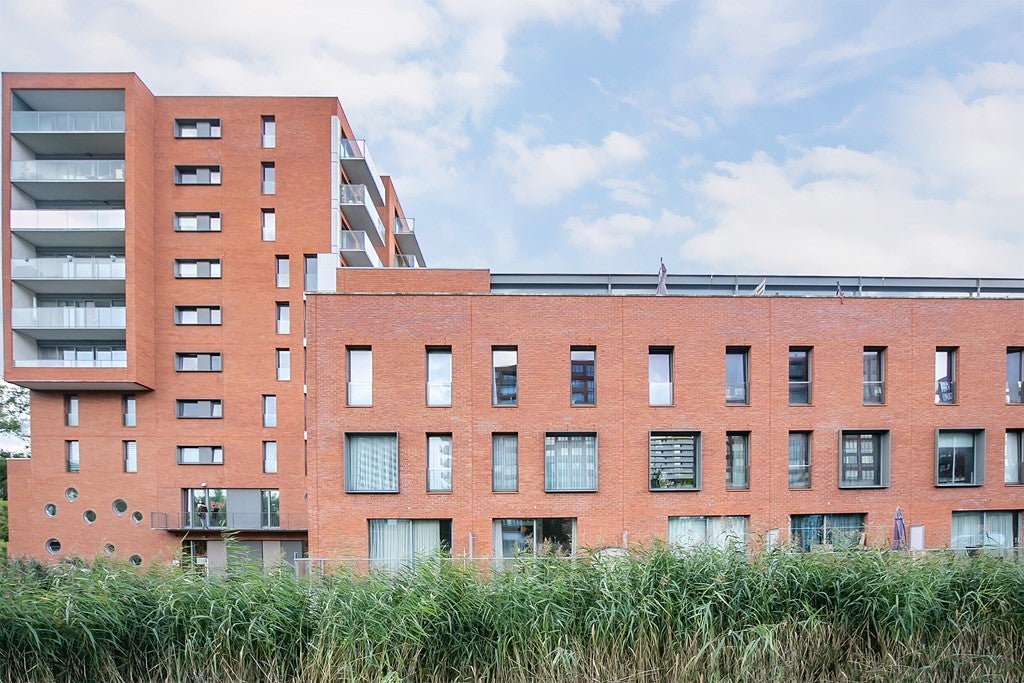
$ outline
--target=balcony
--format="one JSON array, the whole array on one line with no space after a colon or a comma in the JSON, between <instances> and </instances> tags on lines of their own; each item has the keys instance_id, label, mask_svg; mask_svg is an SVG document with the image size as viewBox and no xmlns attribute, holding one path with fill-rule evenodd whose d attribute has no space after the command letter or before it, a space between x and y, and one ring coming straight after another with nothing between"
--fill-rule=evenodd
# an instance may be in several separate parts
<instances>
[{"instance_id":1,"label":"balcony","mask_svg":"<svg viewBox=\"0 0 1024 683\"><path fill-rule=\"evenodd\" d=\"M342 212L352 229L366 231L376 247L384 247L385 232L383 224L372 201L371 194L365 185L348 185L344 184L340 186L341 192L340 202Z\"/></svg>"},{"instance_id":2,"label":"balcony","mask_svg":"<svg viewBox=\"0 0 1024 683\"><path fill-rule=\"evenodd\" d=\"M97 340L124 339L126 326L126 310L124 306L112 307L80 307L58 306L56 307L12 308L10 312L11 327L31 338L53 340L68 340L86 337Z\"/></svg>"},{"instance_id":3,"label":"balcony","mask_svg":"<svg viewBox=\"0 0 1024 683\"><path fill-rule=\"evenodd\" d=\"M11 278L36 293L73 293L85 291L92 293L106 293L125 292L125 259L122 255L99 256L77 256L70 255L63 257L47 257L11 259Z\"/></svg>"},{"instance_id":4,"label":"balcony","mask_svg":"<svg viewBox=\"0 0 1024 683\"><path fill-rule=\"evenodd\" d=\"M307 531L306 515L302 513L280 513L276 512L266 513L238 513L219 511L209 512L209 518L204 522L199 513L191 513L151 512L151 529L175 532L216 531Z\"/></svg>"},{"instance_id":5,"label":"balcony","mask_svg":"<svg viewBox=\"0 0 1024 683\"><path fill-rule=\"evenodd\" d=\"M124 111L11 111L10 133L38 154L72 154L89 152L95 154L124 154L125 115Z\"/></svg>"},{"instance_id":6,"label":"balcony","mask_svg":"<svg viewBox=\"0 0 1024 683\"><path fill-rule=\"evenodd\" d=\"M69 244L78 244L99 247L123 247L125 228L125 209L107 209L105 210L11 210L10 215L11 231L32 245L39 247L59 247Z\"/></svg>"},{"instance_id":7,"label":"balcony","mask_svg":"<svg viewBox=\"0 0 1024 683\"><path fill-rule=\"evenodd\" d=\"M353 267L373 267L378 268L382 267L382 263L365 232L359 231L342 230L340 234L340 253L344 257L346 265Z\"/></svg>"},{"instance_id":8,"label":"balcony","mask_svg":"<svg viewBox=\"0 0 1024 683\"><path fill-rule=\"evenodd\" d=\"M12 161L10 171L10 181L38 201L124 201L125 163L124 159L80 159L76 160L44 160Z\"/></svg>"},{"instance_id":9,"label":"balcony","mask_svg":"<svg viewBox=\"0 0 1024 683\"><path fill-rule=\"evenodd\" d=\"M408 268L420 268L424 267L415 255L411 254L395 254L395 267Z\"/></svg>"},{"instance_id":10,"label":"balcony","mask_svg":"<svg viewBox=\"0 0 1024 683\"><path fill-rule=\"evenodd\" d=\"M415 225L415 219L409 218L395 217L393 225L393 231L398 245L403 254L410 256L414 256L419 265L409 267L423 267L424 261L423 256L414 231Z\"/></svg>"},{"instance_id":11,"label":"balcony","mask_svg":"<svg viewBox=\"0 0 1024 683\"><path fill-rule=\"evenodd\" d=\"M385 191L380 175L367 147L365 140L351 140L343 138L340 141L340 161L347 177L352 183L357 185L361 184L367 187L375 204L379 206L384 206Z\"/></svg>"}]
</instances>

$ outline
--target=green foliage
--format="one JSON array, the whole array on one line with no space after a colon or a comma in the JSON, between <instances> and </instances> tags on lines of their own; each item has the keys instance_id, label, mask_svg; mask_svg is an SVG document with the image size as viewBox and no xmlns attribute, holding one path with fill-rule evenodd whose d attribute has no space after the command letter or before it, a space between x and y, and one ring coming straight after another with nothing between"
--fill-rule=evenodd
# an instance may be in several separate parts
<instances>
[{"instance_id":1,"label":"green foliage","mask_svg":"<svg viewBox=\"0 0 1024 683\"><path fill-rule=\"evenodd\" d=\"M4 383L0 380L0 433L16 436L20 435L20 420L29 416L29 393L27 389Z\"/></svg>"},{"instance_id":2,"label":"green foliage","mask_svg":"<svg viewBox=\"0 0 1024 683\"><path fill-rule=\"evenodd\" d=\"M296 580L289 572L263 576L247 570L215 578L174 570L140 572L104 562L50 566L16 562L0 568L0 681L263 681L282 683L342 681L570 681L836 681L869 680L937 681L1024 679L1024 566L1017 560L944 554L918 558L905 553L866 551L835 554L769 554L754 558L710 552L678 556L657 547L629 558L605 562L551 558L522 562L505 571L486 574L433 558L399 574L340 572L312 580Z\"/></svg>"},{"instance_id":3,"label":"green foliage","mask_svg":"<svg viewBox=\"0 0 1024 683\"><path fill-rule=\"evenodd\" d=\"M0 500L7 501L7 462L6 453L0 451Z\"/></svg>"},{"instance_id":4,"label":"green foliage","mask_svg":"<svg viewBox=\"0 0 1024 683\"><path fill-rule=\"evenodd\" d=\"M0 541L8 541L8 535L9 531L8 526L8 502L5 500L0 500Z\"/></svg>"}]
</instances>

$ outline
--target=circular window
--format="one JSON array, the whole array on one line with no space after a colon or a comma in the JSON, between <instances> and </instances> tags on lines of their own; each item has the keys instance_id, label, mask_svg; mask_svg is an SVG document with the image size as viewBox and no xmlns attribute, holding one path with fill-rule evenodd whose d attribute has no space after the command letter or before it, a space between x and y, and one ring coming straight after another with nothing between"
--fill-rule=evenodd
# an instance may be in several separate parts
<instances>
[{"instance_id":1,"label":"circular window","mask_svg":"<svg viewBox=\"0 0 1024 683\"><path fill-rule=\"evenodd\" d=\"M141 523L143 519L143 514L139 511L134 511L131 516L132 521L136 523Z\"/></svg>"},{"instance_id":2,"label":"circular window","mask_svg":"<svg viewBox=\"0 0 1024 683\"><path fill-rule=\"evenodd\" d=\"M86 510L83 514L83 519L87 524L91 524L95 522L97 517L96 513L92 510Z\"/></svg>"},{"instance_id":3,"label":"circular window","mask_svg":"<svg viewBox=\"0 0 1024 683\"><path fill-rule=\"evenodd\" d=\"M136 566L140 566L142 563L142 558L138 555L131 555L128 561L131 565Z\"/></svg>"},{"instance_id":4,"label":"circular window","mask_svg":"<svg viewBox=\"0 0 1024 683\"><path fill-rule=\"evenodd\" d=\"M104 546L104 552L109 555L113 555L115 551L115 546L111 543L106 543Z\"/></svg>"},{"instance_id":5,"label":"circular window","mask_svg":"<svg viewBox=\"0 0 1024 683\"><path fill-rule=\"evenodd\" d=\"M68 487L65 492L65 496L68 501L75 501L78 496L78 490L72 487Z\"/></svg>"},{"instance_id":6,"label":"circular window","mask_svg":"<svg viewBox=\"0 0 1024 683\"><path fill-rule=\"evenodd\" d=\"M50 503L44 506L44 513L46 516L51 518L57 516L57 505Z\"/></svg>"},{"instance_id":7,"label":"circular window","mask_svg":"<svg viewBox=\"0 0 1024 683\"><path fill-rule=\"evenodd\" d=\"M113 501L112 506L113 511L118 515L122 515L126 512L128 507L126 502L122 499L117 499Z\"/></svg>"},{"instance_id":8,"label":"circular window","mask_svg":"<svg viewBox=\"0 0 1024 683\"><path fill-rule=\"evenodd\" d=\"M52 539L47 540L45 545L46 551L52 554L55 554L59 552L61 548L61 544L59 540L51 538Z\"/></svg>"}]
</instances>

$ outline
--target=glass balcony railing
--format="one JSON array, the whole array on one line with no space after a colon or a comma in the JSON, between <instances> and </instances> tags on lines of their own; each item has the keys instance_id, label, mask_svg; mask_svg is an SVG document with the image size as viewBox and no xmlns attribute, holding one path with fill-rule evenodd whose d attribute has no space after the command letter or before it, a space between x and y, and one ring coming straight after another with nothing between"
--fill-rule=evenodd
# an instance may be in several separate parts
<instances>
[{"instance_id":1,"label":"glass balcony railing","mask_svg":"<svg viewBox=\"0 0 1024 683\"><path fill-rule=\"evenodd\" d=\"M14 359L14 367L50 368L127 368L127 357L123 358L64 358L54 359L50 358L42 359Z\"/></svg>"},{"instance_id":2,"label":"glass balcony railing","mask_svg":"<svg viewBox=\"0 0 1024 683\"><path fill-rule=\"evenodd\" d=\"M125 133L125 113L121 111L12 111L10 132L15 133Z\"/></svg>"},{"instance_id":3,"label":"glass balcony railing","mask_svg":"<svg viewBox=\"0 0 1024 683\"><path fill-rule=\"evenodd\" d=\"M184 529L265 529L304 530L307 524L305 513L283 513L273 510L258 512L233 512L225 510L216 510L208 513L190 512L175 513L171 512L151 512L151 528L163 530Z\"/></svg>"},{"instance_id":4,"label":"glass balcony railing","mask_svg":"<svg viewBox=\"0 0 1024 683\"><path fill-rule=\"evenodd\" d=\"M125 209L93 210L44 210L11 210L10 215L11 230L125 230Z\"/></svg>"},{"instance_id":5,"label":"glass balcony railing","mask_svg":"<svg viewBox=\"0 0 1024 683\"><path fill-rule=\"evenodd\" d=\"M673 396L673 382L649 382L649 405L671 405Z\"/></svg>"},{"instance_id":6,"label":"glass balcony railing","mask_svg":"<svg viewBox=\"0 0 1024 683\"><path fill-rule=\"evenodd\" d=\"M11 308L11 327L18 329L42 328L65 329L122 329L126 327L126 307L64 307Z\"/></svg>"},{"instance_id":7,"label":"glass balcony railing","mask_svg":"<svg viewBox=\"0 0 1024 683\"><path fill-rule=\"evenodd\" d=\"M342 138L340 142L339 155L344 166L348 169L353 170L351 162L360 161L365 164L365 170L360 170L354 178L351 174L348 179L357 182L372 181L382 204L385 192L379 171L371 155L365 140L359 139L348 139Z\"/></svg>"},{"instance_id":8,"label":"glass balcony railing","mask_svg":"<svg viewBox=\"0 0 1024 683\"><path fill-rule=\"evenodd\" d=\"M368 191L365 185L352 185L344 184L340 186L341 192L340 200L342 207L365 207L364 225L353 225L353 228L362 228L366 225L372 225L379 237L382 245L385 238L385 230Z\"/></svg>"},{"instance_id":9,"label":"glass balcony railing","mask_svg":"<svg viewBox=\"0 0 1024 683\"><path fill-rule=\"evenodd\" d=\"M416 256L411 254L395 254L395 267L412 268L420 268L422 265Z\"/></svg>"},{"instance_id":10,"label":"glass balcony railing","mask_svg":"<svg viewBox=\"0 0 1024 683\"><path fill-rule=\"evenodd\" d=\"M12 259L11 264L12 279L85 279L112 280L125 279L125 260L123 256L110 256L78 257L77 256Z\"/></svg>"},{"instance_id":11,"label":"glass balcony railing","mask_svg":"<svg viewBox=\"0 0 1024 683\"><path fill-rule=\"evenodd\" d=\"M395 217L393 225L393 230L396 235L409 235L414 234L415 222L415 218L409 218Z\"/></svg>"},{"instance_id":12,"label":"glass balcony railing","mask_svg":"<svg viewBox=\"0 0 1024 683\"><path fill-rule=\"evenodd\" d=\"M45 160L15 161L11 163L10 176L12 182L123 182L125 177L125 161L116 159L94 160Z\"/></svg>"},{"instance_id":13,"label":"glass balcony railing","mask_svg":"<svg viewBox=\"0 0 1024 683\"><path fill-rule=\"evenodd\" d=\"M340 250L343 252L357 252L360 254L364 254L370 265L377 268L382 267L382 263L367 235L365 231L358 231L342 230L340 234Z\"/></svg>"}]
</instances>

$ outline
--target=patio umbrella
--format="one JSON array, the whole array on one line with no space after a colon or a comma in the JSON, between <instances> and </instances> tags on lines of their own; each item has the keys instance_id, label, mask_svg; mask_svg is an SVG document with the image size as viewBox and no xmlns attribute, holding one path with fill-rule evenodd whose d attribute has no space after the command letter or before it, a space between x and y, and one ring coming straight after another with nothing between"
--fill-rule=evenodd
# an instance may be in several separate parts
<instances>
[{"instance_id":1,"label":"patio umbrella","mask_svg":"<svg viewBox=\"0 0 1024 683\"><path fill-rule=\"evenodd\" d=\"M900 508L897 506L894 516L894 524L892 546L893 550L907 549L907 540L905 523Z\"/></svg>"}]
</instances>

